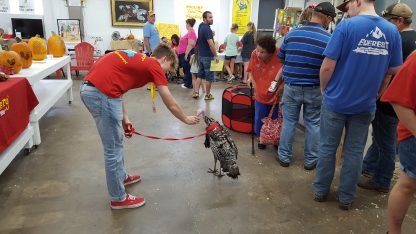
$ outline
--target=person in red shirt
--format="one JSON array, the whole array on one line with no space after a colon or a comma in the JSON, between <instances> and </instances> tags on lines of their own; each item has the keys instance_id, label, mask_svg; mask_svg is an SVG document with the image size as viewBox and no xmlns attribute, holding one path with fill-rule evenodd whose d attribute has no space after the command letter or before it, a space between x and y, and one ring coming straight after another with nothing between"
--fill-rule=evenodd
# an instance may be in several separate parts
<instances>
[{"instance_id":1,"label":"person in red shirt","mask_svg":"<svg viewBox=\"0 0 416 234\"><path fill-rule=\"evenodd\" d=\"M132 126L124 107L123 98L123 94L132 89L143 87L148 83L152 82L158 87L159 93L163 101L166 106L174 116L186 124L193 125L199 123L199 117L195 116L186 116L171 94L167 86L168 82L164 73L175 69L177 65L177 58L175 52L166 45L159 45L153 50L152 57L147 57L146 55L127 50L117 51L108 54L103 57L94 64L85 78L80 89L80 93L81 99L94 118L103 145L107 186L111 201L109 206L113 209L135 208L144 205L145 199L141 197L135 197L125 192L125 186L140 181L141 177L137 175L128 175L124 169L123 144L123 129L126 137L132 136ZM153 86L152 94L155 91Z\"/></svg>"},{"instance_id":2,"label":"person in red shirt","mask_svg":"<svg viewBox=\"0 0 416 234\"><path fill-rule=\"evenodd\" d=\"M408 208L413 200L413 198L416 193L416 106L416 52L410 55L382 97L382 101L391 103L400 121L397 130L398 136L400 163L400 176L397 182L394 186L389 196L388 203L388 221L389 233L393 234L397 233L401 233L401 227Z\"/></svg>"},{"instance_id":3,"label":"person in red shirt","mask_svg":"<svg viewBox=\"0 0 416 234\"><path fill-rule=\"evenodd\" d=\"M255 133L259 136L261 128L263 124L261 120L268 115L271 109L272 105L280 100L280 96L273 93L269 93L268 89L282 66L281 62L277 56L278 48L275 47L276 41L272 36L266 36L258 37L257 42L257 48L252 53L247 70L249 77L247 82L252 82L254 86L255 102L255 114L254 127ZM272 119L277 118L278 108L277 105L273 112ZM265 149L266 145L258 143L258 149ZM277 91L278 93L282 92L283 85L280 85Z\"/></svg>"}]
</instances>

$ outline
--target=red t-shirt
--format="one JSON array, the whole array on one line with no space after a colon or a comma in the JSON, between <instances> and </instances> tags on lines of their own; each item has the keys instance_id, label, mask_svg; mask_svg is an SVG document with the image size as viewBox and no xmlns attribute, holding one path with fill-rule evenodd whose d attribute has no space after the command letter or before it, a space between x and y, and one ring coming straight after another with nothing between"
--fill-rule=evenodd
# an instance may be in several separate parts
<instances>
[{"instance_id":1,"label":"red t-shirt","mask_svg":"<svg viewBox=\"0 0 416 234\"><path fill-rule=\"evenodd\" d=\"M407 58L405 62L384 94L381 99L383 102L387 102L396 103L414 110L416 112L416 58L416 52L415 52ZM414 136L400 121L397 129L398 135L398 143L408 138Z\"/></svg>"},{"instance_id":2,"label":"red t-shirt","mask_svg":"<svg viewBox=\"0 0 416 234\"><path fill-rule=\"evenodd\" d=\"M106 55L101 58L93 65L88 74L84 79L90 82L96 86L96 88L105 94L110 97L117 98L121 96L130 89L139 88L152 81L156 86L169 84L163 70L158 61L154 58L150 58L143 54L132 52L134 51L116 51Z\"/></svg>"},{"instance_id":3,"label":"red t-shirt","mask_svg":"<svg viewBox=\"0 0 416 234\"><path fill-rule=\"evenodd\" d=\"M268 63L264 63L262 60L257 57L256 48L252 53L247 70L247 72L252 73L255 86L255 97L258 102L265 104L273 104L275 101L275 97L274 93L269 93L268 90L272 81L274 80L278 72L282 65L277 55L279 48L277 48L271 59Z\"/></svg>"}]
</instances>

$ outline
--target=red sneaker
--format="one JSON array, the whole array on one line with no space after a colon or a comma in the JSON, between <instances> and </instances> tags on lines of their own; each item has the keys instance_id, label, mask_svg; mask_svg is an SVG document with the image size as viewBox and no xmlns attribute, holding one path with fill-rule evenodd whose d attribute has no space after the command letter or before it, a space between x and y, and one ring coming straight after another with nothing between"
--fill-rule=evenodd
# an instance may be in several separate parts
<instances>
[{"instance_id":1,"label":"red sneaker","mask_svg":"<svg viewBox=\"0 0 416 234\"><path fill-rule=\"evenodd\" d=\"M141 176L137 175L127 175L127 177L123 182L125 186L131 184L136 183L140 181L141 181Z\"/></svg>"},{"instance_id":2,"label":"red sneaker","mask_svg":"<svg viewBox=\"0 0 416 234\"><path fill-rule=\"evenodd\" d=\"M126 197L124 201L111 201L110 206L113 209L119 209L132 208L136 208L144 205L145 203L145 199L142 197L136 197L129 194L126 194Z\"/></svg>"}]
</instances>

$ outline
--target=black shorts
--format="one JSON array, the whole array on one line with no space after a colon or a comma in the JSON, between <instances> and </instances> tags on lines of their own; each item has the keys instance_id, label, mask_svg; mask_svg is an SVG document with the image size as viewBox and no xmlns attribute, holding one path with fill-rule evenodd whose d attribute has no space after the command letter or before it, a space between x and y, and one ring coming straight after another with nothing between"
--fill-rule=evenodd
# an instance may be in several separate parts
<instances>
[{"instance_id":1,"label":"black shorts","mask_svg":"<svg viewBox=\"0 0 416 234\"><path fill-rule=\"evenodd\" d=\"M235 58L238 56L226 56L225 54L225 60L237 59Z\"/></svg>"}]
</instances>

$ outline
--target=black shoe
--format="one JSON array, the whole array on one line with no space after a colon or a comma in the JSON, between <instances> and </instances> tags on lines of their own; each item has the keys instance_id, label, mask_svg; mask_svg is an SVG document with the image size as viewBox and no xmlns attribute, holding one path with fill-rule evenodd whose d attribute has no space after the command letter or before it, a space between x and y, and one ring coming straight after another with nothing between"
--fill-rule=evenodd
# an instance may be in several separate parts
<instances>
[{"instance_id":1,"label":"black shoe","mask_svg":"<svg viewBox=\"0 0 416 234\"><path fill-rule=\"evenodd\" d=\"M258 143L258 149L264 150L265 148L266 150L266 145Z\"/></svg>"},{"instance_id":2,"label":"black shoe","mask_svg":"<svg viewBox=\"0 0 416 234\"><path fill-rule=\"evenodd\" d=\"M328 194L322 196L315 194L314 193L314 198L313 200L317 202L325 202L327 200L328 196Z\"/></svg>"},{"instance_id":3,"label":"black shoe","mask_svg":"<svg viewBox=\"0 0 416 234\"><path fill-rule=\"evenodd\" d=\"M381 193L388 193L390 189L391 188L382 187L375 184L372 180L373 179L368 179L368 177L363 176L361 177L360 177L359 181L357 185L358 185L358 187L369 190L374 190Z\"/></svg>"},{"instance_id":4,"label":"black shoe","mask_svg":"<svg viewBox=\"0 0 416 234\"><path fill-rule=\"evenodd\" d=\"M343 210L347 211L352 208L352 203L341 203L340 201L339 206L339 207L342 211Z\"/></svg>"},{"instance_id":5,"label":"black shoe","mask_svg":"<svg viewBox=\"0 0 416 234\"><path fill-rule=\"evenodd\" d=\"M339 208L342 210L348 211L348 210L352 208L352 202L348 203L344 203L340 201L339 200L339 197L337 193L336 200L338 200L339 202Z\"/></svg>"},{"instance_id":6,"label":"black shoe","mask_svg":"<svg viewBox=\"0 0 416 234\"><path fill-rule=\"evenodd\" d=\"M288 163L281 161L279 157L277 155L276 159L282 167L289 167L290 163Z\"/></svg>"},{"instance_id":7,"label":"black shoe","mask_svg":"<svg viewBox=\"0 0 416 234\"><path fill-rule=\"evenodd\" d=\"M304 169L310 171L310 170L314 170L316 167L316 162L315 164L310 166L304 165Z\"/></svg>"}]
</instances>

